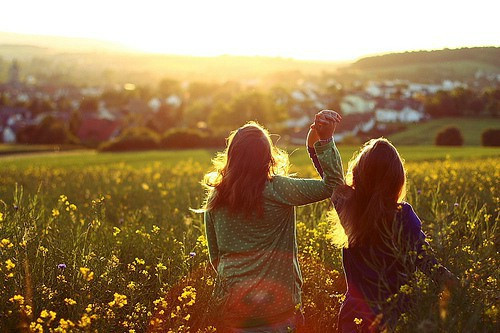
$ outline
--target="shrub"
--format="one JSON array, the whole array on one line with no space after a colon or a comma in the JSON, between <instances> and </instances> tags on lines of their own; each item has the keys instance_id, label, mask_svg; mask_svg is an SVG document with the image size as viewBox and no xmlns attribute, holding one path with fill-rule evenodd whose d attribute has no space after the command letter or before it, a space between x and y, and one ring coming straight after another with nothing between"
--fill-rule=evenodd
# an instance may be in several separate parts
<instances>
[{"instance_id":1,"label":"shrub","mask_svg":"<svg viewBox=\"0 0 500 333\"><path fill-rule=\"evenodd\" d=\"M159 149L160 136L156 133L148 128L140 127L126 129L121 135L116 138L104 143L100 145L99 150L104 151L123 151L146 150Z\"/></svg>"},{"instance_id":2,"label":"shrub","mask_svg":"<svg viewBox=\"0 0 500 333\"><path fill-rule=\"evenodd\" d=\"M462 146L464 142L464 140L461 132L458 127L454 126L450 126L445 128L444 128L440 131L437 134L435 140L435 144L439 146Z\"/></svg>"},{"instance_id":3,"label":"shrub","mask_svg":"<svg viewBox=\"0 0 500 333\"><path fill-rule=\"evenodd\" d=\"M161 148L197 148L202 147L207 136L207 135L199 131L192 129L171 129L164 134L161 143Z\"/></svg>"},{"instance_id":4,"label":"shrub","mask_svg":"<svg viewBox=\"0 0 500 333\"><path fill-rule=\"evenodd\" d=\"M48 115L40 124L27 126L19 130L17 134L17 140L19 143L34 144L79 144L80 140L75 136L63 122Z\"/></svg>"},{"instance_id":5,"label":"shrub","mask_svg":"<svg viewBox=\"0 0 500 333\"><path fill-rule=\"evenodd\" d=\"M208 135L208 134L195 129L175 128L177 129L172 129L166 132L163 137L160 144L162 148L173 149L200 148L205 148L220 147L225 145L225 139Z\"/></svg>"},{"instance_id":6,"label":"shrub","mask_svg":"<svg viewBox=\"0 0 500 333\"><path fill-rule=\"evenodd\" d=\"M481 142L483 146L493 146L497 147L500 146L500 129L487 129L485 130L484 130L481 136Z\"/></svg>"}]
</instances>

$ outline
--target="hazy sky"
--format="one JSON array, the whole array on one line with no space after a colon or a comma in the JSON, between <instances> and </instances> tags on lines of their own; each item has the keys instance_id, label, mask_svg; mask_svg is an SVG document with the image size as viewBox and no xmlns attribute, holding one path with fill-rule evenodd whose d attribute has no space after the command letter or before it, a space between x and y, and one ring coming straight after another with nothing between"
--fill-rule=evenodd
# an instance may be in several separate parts
<instances>
[{"instance_id":1,"label":"hazy sky","mask_svg":"<svg viewBox=\"0 0 500 333\"><path fill-rule=\"evenodd\" d=\"M243 55L264 55L327 60L351 60L363 55L404 50L451 48L467 46L500 45L500 1L488 0L463 1L459 0L427 0L409 1L401 0L333 1L306 0L302 1L260 0L245 1L231 0L134 0L64 0L7 0L0 5L0 31L47 35L86 37L118 42L142 51L175 54L208 55L232 54Z\"/></svg>"}]
</instances>

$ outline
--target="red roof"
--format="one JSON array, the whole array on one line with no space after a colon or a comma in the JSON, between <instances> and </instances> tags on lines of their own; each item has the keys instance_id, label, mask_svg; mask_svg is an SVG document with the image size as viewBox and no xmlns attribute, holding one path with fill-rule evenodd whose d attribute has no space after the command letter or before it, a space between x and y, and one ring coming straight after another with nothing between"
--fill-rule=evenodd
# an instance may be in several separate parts
<instances>
[{"instance_id":1,"label":"red roof","mask_svg":"<svg viewBox=\"0 0 500 333\"><path fill-rule=\"evenodd\" d=\"M77 134L80 139L84 142L101 142L109 140L118 130L121 124L119 121L114 121L106 119L92 118L87 118L82 120L82 122Z\"/></svg>"}]
</instances>

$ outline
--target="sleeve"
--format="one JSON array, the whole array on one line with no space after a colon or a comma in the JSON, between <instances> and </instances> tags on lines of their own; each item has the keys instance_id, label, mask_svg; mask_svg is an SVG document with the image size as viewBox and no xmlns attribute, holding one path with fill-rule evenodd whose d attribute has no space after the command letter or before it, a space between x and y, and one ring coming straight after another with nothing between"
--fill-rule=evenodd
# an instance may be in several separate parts
<instances>
[{"instance_id":1,"label":"sleeve","mask_svg":"<svg viewBox=\"0 0 500 333\"><path fill-rule=\"evenodd\" d=\"M207 241L208 246L209 258L210 262L217 272L217 267L219 259L219 252L215 229L212 217L209 211L204 211L204 222Z\"/></svg>"},{"instance_id":2,"label":"sleeve","mask_svg":"<svg viewBox=\"0 0 500 333\"><path fill-rule=\"evenodd\" d=\"M323 177L323 170L319 161L315 150L314 147L307 146L307 148L309 156L311 159L315 168L320 176L321 177Z\"/></svg>"},{"instance_id":3,"label":"sleeve","mask_svg":"<svg viewBox=\"0 0 500 333\"><path fill-rule=\"evenodd\" d=\"M422 222L409 204L405 204L407 223L409 230L408 230L410 238L411 246L416 253L416 264L419 269L434 280L436 282L438 282L447 276L451 274L446 268L439 263L435 256L429 243L427 242L425 233L421 229Z\"/></svg>"},{"instance_id":4,"label":"sleeve","mask_svg":"<svg viewBox=\"0 0 500 333\"><path fill-rule=\"evenodd\" d=\"M297 206L304 205L326 199L330 197L336 187L344 183L342 164L339 152L334 143L331 142L325 145L315 144L315 150L319 164L323 171L324 176L322 180L285 177L275 177L273 186L277 201L286 205Z\"/></svg>"}]
</instances>

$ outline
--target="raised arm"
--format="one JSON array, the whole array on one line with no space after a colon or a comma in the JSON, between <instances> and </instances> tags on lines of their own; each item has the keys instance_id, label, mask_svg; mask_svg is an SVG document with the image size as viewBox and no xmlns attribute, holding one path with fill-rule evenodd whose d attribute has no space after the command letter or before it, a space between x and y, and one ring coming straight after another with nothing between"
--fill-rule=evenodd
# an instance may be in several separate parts
<instances>
[{"instance_id":1,"label":"raised arm","mask_svg":"<svg viewBox=\"0 0 500 333\"><path fill-rule=\"evenodd\" d=\"M340 154L333 140L333 134L337 122L340 121L340 116L335 112L328 110L324 110L316 116L314 129L320 140L314 143L315 156L324 176L322 180L306 179L300 179L288 177L275 177L273 187L277 196L277 200L284 204L297 206L307 204L325 199L330 197L336 187L344 183L342 166Z\"/></svg>"},{"instance_id":2,"label":"raised arm","mask_svg":"<svg viewBox=\"0 0 500 333\"><path fill-rule=\"evenodd\" d=\"M312 128L310 128L307 136L306 143L306 148L315 168L320 176L321 177L323 177L323 170L321 166L317 156L314 148L314 144L319 141L319 137L317 134L316 130Z\"/></svg>"}]
</instances>

